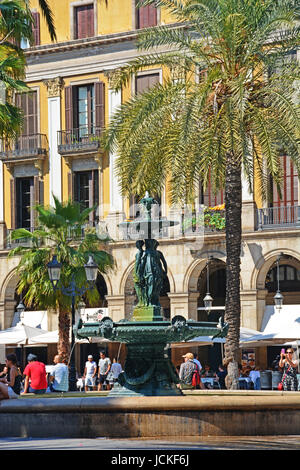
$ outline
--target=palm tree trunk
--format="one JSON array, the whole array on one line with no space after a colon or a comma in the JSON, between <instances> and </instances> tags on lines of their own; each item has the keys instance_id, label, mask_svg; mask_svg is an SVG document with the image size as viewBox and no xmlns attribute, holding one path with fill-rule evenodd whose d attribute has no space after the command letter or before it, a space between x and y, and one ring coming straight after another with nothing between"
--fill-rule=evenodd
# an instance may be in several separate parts
<instances>
[{"instance_id":1,"label":"palm tree trunk","mask_svg":"<svg viewBox=\"0 0 300 470\"><path fill-rule=\"evenodd\" d=\"M59 308L58 329L59 333L58 350L58 354L62 356L63 358L64 359L69 360L70 350L70 341L69 337L70 329L70 312L64 308L60 307Z\"/></svg>"},{"instance_id":2,"label":"palm tree trunk","mask_svg":"<svg viewBox=\"0 0 300 470\"><path fill-rule=\"evenodd\" d=\"M225 345L224 364L227 368L228 374L226 380L226 387L229 389L238 389L238 371L239 349L240 323L240 273L241 233L242 188L241 177L241 166L239 161L231 153L227 155L226 166L225 197L226 219L226 251L227 255L226 274L226 290L225 313L225 321L228 323L229 327Z\"/></svg>"}]
</instances>

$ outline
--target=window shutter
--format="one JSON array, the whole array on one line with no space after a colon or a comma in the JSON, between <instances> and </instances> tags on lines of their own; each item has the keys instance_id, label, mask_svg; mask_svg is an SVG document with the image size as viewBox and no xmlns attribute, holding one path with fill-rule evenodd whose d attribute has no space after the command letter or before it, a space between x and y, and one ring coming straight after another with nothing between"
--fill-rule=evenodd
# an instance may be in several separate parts
<instances>
[{"instance_id":1,"label":"window shutter","mask_svg":"<svg viewBox=\"0 0 300 470\"><path fill-rule=\"evenodd\" d=\"M81 39L94 36L94 7L93 3L88 5L84 5L80 7L75 7L75 39Z\"/></svg>"},{"instance_id":2,"label":"window shutter","mask_svg":"<svg viewBox=\"0 0 300 470\"><path fill-rule=\"evenodd\" d=\"M73 129L73 123L74 125L73 116L73 88L72 86L68 86L66 87L65 88L65 127L67 131L69 131Z\"/></svg>"},{"instance_id":3,"label":"window shutter","mask_svg":"<svg viewBox=\"0 0 300 470\"><path fill-rule=\"evenodd\" d=\"M93 5L89 5L88 4L86 13L87 21L87 36L85 37L92 37L95 35L94 32L94 7Z\"/></svg>"},{"instance_id":4,"label":"window shutter","mask_svg":"<svg viewBox=\"0 0 300 470\"><path fill-rule=\"evenodd\" d=\"M10 181L10 185L11 203L11 229L15 229L16 227L16 191L15 180L13 177Z\"/></svg>"},{"instance_id":5,"label":"window shutter","mask_svg":"<svg viewBox=\"0 0 300 470\"><path fill-rule=\"evenodd\" d=\"M225 197L223 189L221 189L215 193L213 189L212 178L211 180L211 175L209 172L209 178L207 186L205 192L201 183L200 190L200 204L203 204L208 207L213 207L218 205L222 205L225 201Z\"/></svg>"},{"instance_id":6,"label":"window shutter","mask_svg":"<svg viewBox=\"0 0 300 470\"><path fill-rule=\"evenodd\" d=\"M38 12L32 12L33 20L32 28L34 41L34 46L40 45L40 13Z\"/></svg>"},{"instance_id":7,"label":"window shutter","mask_svg":"<svg viewBox=\"0 0 300 470\"><path fill-rule=\"evenodd\" d=\"M156 26L157 24L157 9L158 8L153 5L146 5L148 6L140 7L138 10L137 19L138 17L138 23L137 27L140 29L150 27Z\"/></svg>"},{"instance_id":8,"label":"window shutter","mask_svg":"<svg viewBox=\"0 0 300 470\"><path fill-rule=\"evenodd\" d=\"M31 92L27 93L16 94L15 102L17 107L21 109L23 113L23 117L22 134L23 136L28 135L35 135L38 131L38 119L37 98L37 94L36 90Z\"/></svg>"},{"instance_id":9,"label":"window shutter","mask_svg":"<svg viewBox=\"0 0 300 470\"><path fill-rule=\"evenodd\" d=\"M95 85L95 117L96 133L98 136L101 132L101 128L102 130L105 126L105 86L103 82L96 82Z\"/></svg>"},{"instance_id":10,"label":"window shutter","mask_svg":"<svg viewBox=\"0 0 300 470\"><path fill-rule=\"evenodd\" d=\"M74 184L75 174L71 171L69 171L68 174L68 198L69 198L73 201L75 200L74 195Z\"/></svg>"},{"instance_id":11,"label":"window shutter","mask_svg":"<svg viewBox=\"0 0 300 470\"><path fill-rule=\"evenodd\" d=\"M148 5L148 27L156 26L157 24L157 8L153 5Z\"/></svg>"},{"instance_id":12,"label":"window shutter","mask_svg":"<svg viewBox=\"0 0 300 470\"><path fill-rule=\"evenodd\" d=\"M154 86L158 83L159 83L159 75L160 74L156 73L155 74L151 74L143 75L136 77L136 94L142 93L146 91L150 88Z\"/></svg>"},{"instance_id":13,"label":"window shutter","mask_svg":"<svg viewBox=\"0 0 300 470\"><path fill-rule=\"evenodd\" d=\"M294 206L298 205L298 176L296 168L294 166L292 161L289 156L281 156L281 162L283 178L282 177L281 192L281 199L276 184L273 183L273 207L288 206Z\"/></svg>"}]
</instances>

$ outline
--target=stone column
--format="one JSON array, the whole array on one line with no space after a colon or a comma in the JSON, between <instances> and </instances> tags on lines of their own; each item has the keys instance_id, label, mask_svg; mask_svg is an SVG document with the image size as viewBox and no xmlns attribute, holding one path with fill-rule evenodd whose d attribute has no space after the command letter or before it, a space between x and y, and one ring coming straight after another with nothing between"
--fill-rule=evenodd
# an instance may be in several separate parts
<instances>
[{"instance_id":1,"label":"stone column","mask_svg":"<svg viewBox=\"0 0 300 470\"><path fill-rule=\"evenodd\" d=\"M249 192L249 187L248 182L242 170L242 232L251 232L257 229L257 208L256 204L254 200L254 194Z\"/></svg>"},{"instance_id":2,"label":"stone column","mask_svg":"<svg viewBox=\"0 0 300 470\"><path fill-rule=\"evenodd\" d=\"M115 322L117 322L125 318L125 296L123 295L106 295L107 304L108 304L109 317Z\"/></svg>"},{"instance_id":3,"label":"stone column","mask_svg":"<svg viewBox=\"0 0 300 470\"><path fill-rule=\"evenodd\" d=\"M168 297L170 298L170 314L171 320L175 315L180 315L186 318L187 320L189 317L189 294L187 293L168 293Z\"/></svg>"},{"instance_id":4,"label":"stone column","mask_svg":"<svg viewBox=\"0 0 300 470\"><path fill-rule=\"evenodd\" d=\"M265 312L266 304L266 297L268 293L268 289L258 289L257 292L257 304L256 313L257 329L261 331L261 327L263 318Z\"/></svg>"},{"instance_id":5,"label":"stone column","mask_svg":"<svg viewBox=\"0 0 300 470\"><path fill-rule=\"evenodd\" d=\"M190 292L188 295L188 317L189 319L198 320L198 310L197 312L198 304L199 292Z\"/></svg>"},{"instance_id":6,"label":"stone column","mask_svg":"<svg viewBox=\"0 0 300 470\"><path fill-rule=\"evenodd\" d=\"M106 220L109 233L113 239L118 239L122 238L117 225L126 218L123 205L123 198L121 194L120 186L116 174L116 154L110 151L109 156L110 178L110 210ZM122 103L122 98L121 91L115 92L112 87L111 80L112 72L107 72L106 75L108 79L108 83L109 87L108 92L108 115L110 120L116 110Z\"/></svg>"},{"instance_id":7,"label":"stone column","mask_svg":"<svg viewBox=\"0 0 300 470\"><path fill-rule=\"evenodd\" d=\"M253 314L257 311L257 294L256 290L244 290L240 292L241 308L241 324L243 327L258 330L259 328L256 315Z\"/></svg>"},{"instance_id":8,"label":"stone column","mask_svg":"<svg viewBox=\"0 0 300 470\"><path fill-rule=\"evenodd\" d=\"M57 142L58 136L58 131L61 130L61 92L63 84L63 81L61 77L58 77L44 81L48 91L48 129L49 151L49 177L50 199L50 205L54 204L53 194L61 201L62 199L62 178L61 157L58 151L58 146Z\"/></svg>"},{"instance_id":9,"label":"stone column","mask_svg":"<svg viewBox=\"0 0 300 470\"><path fill-rule=\"evenodd\" d=\"M7 229L6 223L4 221L0 221L0 250L4 250L6 247Z\"/></svg>"}]
</instances>

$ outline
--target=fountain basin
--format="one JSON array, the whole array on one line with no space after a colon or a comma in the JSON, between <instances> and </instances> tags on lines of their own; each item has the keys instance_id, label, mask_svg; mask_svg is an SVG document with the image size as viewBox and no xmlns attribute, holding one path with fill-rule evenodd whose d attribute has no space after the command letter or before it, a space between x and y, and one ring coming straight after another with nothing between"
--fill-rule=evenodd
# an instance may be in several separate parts
<instances>
[{"instance_id":1,"label":"fountain basin","mask_svg":"<svg viewBox=\"0 0 300 470\"><path fill-rule=\"evenodd\" d=\"M167 345L173 342L185 341L197 336L225 336L227 332L227 326L221 323L199 322L192 320L187 320L181 316L176 316L170 321L126 321L114 322L108 317L104 318L99 322L87 323L83 324L80 319L74 330L76 337L80 339L96 336L104 337L112 341L123 343L127 345L127 355L124 370L119 377L119 383L115 385L109 395L114 396L164 396L181 395L182 391L177 386L179 378L177 373L165 350Z\"/></svg>"}]
</instances>

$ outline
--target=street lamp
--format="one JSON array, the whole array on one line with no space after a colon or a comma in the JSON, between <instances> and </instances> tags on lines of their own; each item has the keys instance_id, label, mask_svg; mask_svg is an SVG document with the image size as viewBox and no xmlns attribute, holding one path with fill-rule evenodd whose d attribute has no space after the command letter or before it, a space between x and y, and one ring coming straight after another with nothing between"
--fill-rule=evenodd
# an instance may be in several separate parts
<instances>
[{"instance_id":1,"label":"street lamp","mask_svg":"<svg viewBox=\"0 0 300 470\"><path fill-rule=\"evenodd\" d=\"M59 287L58 285L60 278L62 264L57 261L56 255L53 255L52 261L47 264L49 277L55 292L58 288L64 295L71 297L72 313L71 347L70 362L70 377L69 381L70 385L70 391L76 391L76 374L74 350L75 342L75 338L73 328L75 321L75 300L77 296L82 297L88 290L92 290L95 286L98 270L98 266L94 261L92 256L89 256L88 262L84 265L88 286L78 287L76 284L74 274L73 275L69 286L66 287L62 285Z\"/></svg>"},{"instance_id":2,"label":"street lamp","mask_svg":"<svg viewBox=\"0 0 300 470\"><path fill-rule=\"evenodd\" d=\"M21 299L17 307L16 308L17 311L19 315L19 321L21 324L24 318L24 315L25 307L22 301L22 299Z\"/></svg>"},{"instance_id":3,"label":"street lamp","mask_svg":"<svg viewBox=\"0 0 300 470\"><path fill-rule=\"evenodd\" d=\"M209 313L212 307L213 298L211 296L209 292L209 264L211 260L212 262L213 256L210 255L207 261L206 260L206 265L207 283L207 291L206 295L203 300L204 304L205 310Z\"/></svg>"},{"instance_id":4,"label":"street lamp","mask_svg":"<svg viewBox=\"0 0 300 470\"><path fill-rule=\"evenodd\" d=\"M280 253L277 258L276 262L277 266L277 291L274 297L274 300L275 306L277 309L281 309L283 304L283 300L284 298L280 291L280 286L279 273L280 275L279 268L279 264L281 257L285 254L281 253Z\"/></svg>"},{"instance_id":5,"label":"street lamp","mask_svg":"<svg viewBox=\"0 0 300 470\"><path fill-rule=\"evenodd\" d=\"M61 269L62 265L57 260L57 256L55 255L53 255L52 261L47 264L48 272L50 280L53 286L54 290L56 290L56 287L60 279Z\"/></svg>"}]
</instances>

